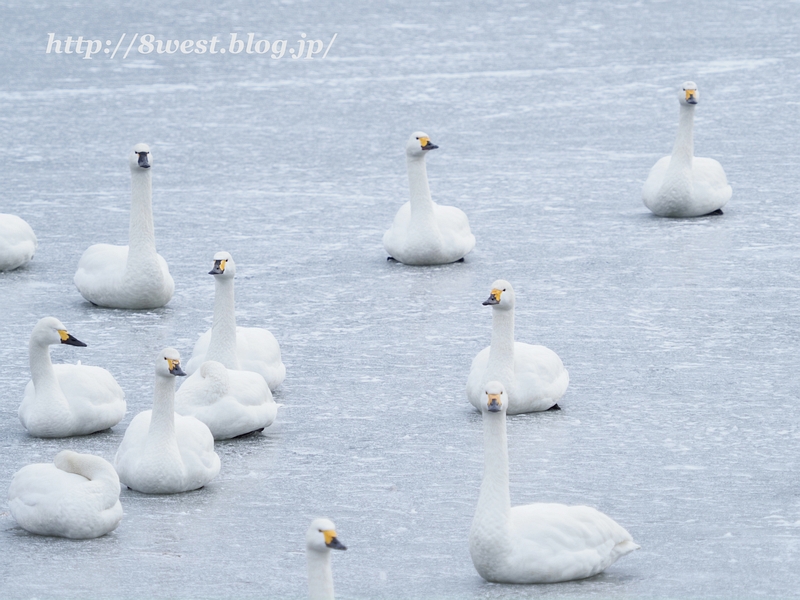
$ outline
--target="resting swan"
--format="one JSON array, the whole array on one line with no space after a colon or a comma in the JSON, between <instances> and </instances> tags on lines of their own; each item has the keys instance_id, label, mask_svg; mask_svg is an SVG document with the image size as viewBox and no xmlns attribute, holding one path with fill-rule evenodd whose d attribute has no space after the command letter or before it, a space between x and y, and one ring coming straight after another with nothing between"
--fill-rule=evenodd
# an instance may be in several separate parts
<instances>
[{"instance_id":1,"label":"resting swan","mask_svg":"<svg viewBox=\"0 0 800 600\"><path fill-rule=\"evenodd\" d=\"M339 542L333 522L325 518L318 518L313 521L306 533L306 537L309 596L310 600L334 600L334 593L330 554L330 549L346 550L346 547Z\"/></svg>"},{"instance_id":2,"label":"resting swan","mask_svg":"<svg viewBox=\"0 0 800 600\"><path fill-rule=\"evenodd\" d=\"M166 494L183 492L203 487L220 472L220 460L214 449L214 439L207 426L194 417L177 415L174 411L175 376L186 376L180 366L180 356L176 349L167 348L157 355L155 370L156 377L153 409L139 413L130 423L115 456L114 464L122 483L137 491L152 494Z\"/></svg>"},{"instance_id":3,"label":"resting swan","mask_svg":"<svg viewBox=\"0 0 800 600\"><path fill-rule=\"evenodd\" d=\"M215 440L232 438L262 430L274 422L277 412L277 406L266 382L259 374L247 371L234 371L215 361L205 361L181 386L175 394L175 411L179 414L195 417L207 425Z\"/></svg>"},{"instance_id":4,"label":"resting swan","mask_svg":"<svg viewBox=\"0 0 800 600\"><path fill-rule=\"evenodd\" d=\"M694 111L699 99L697 88L693 82L686 81L679 91L680 113L677 137L674 145L672 155L661 158L652 168L644 185L642 193L643 202L655 215L667 217L696 217L720 211L732 196L732 188L728 185L725 172L720 163L713 159L693 157L693 127Z\"/></svg>"},{"instance_id":5,"label":"resting swan","mask_svg":"<svg viewBox=\"0 0 800 600\"><path fill-rule=\"evenodd\" d=\"M215 299L212 328L201 335L194 347L192 356L187 365L187 372L192 375L204 361L213 360L222 363L227 369L234 370L252 371L261 375L265 379L271 391L275 389L284 381L286 371L281 359L280 346L271 332L263 328L236 327L234 292L234 279L237 266L228 252L217 252L214 256L214 268L208 273L215 276Z\"/></svg>"},{"instance_id":6,"label":"resting swan","mask_svg":"<svg viewBox=\"0 0 800 600\"><path fill-rule=\"evenodd\" d=\"M484 427L484 472L478 503L469 535L470 553L476 570L486 581L518 584L559 582L590 577L604 570L621 557L639 548L627 531L608 516L591 507L544 503L511 507L509 489L509 471L506 426L507 399L502 383L494 381L487 384L481 408Z\"/></svg>"},{"instance_id":7,"label":"resting swan","mask_svg":"<svg viewBox=\"0 0 800 600\"><path fill-rule=\"evenodd\" d=\"M15 215L0 213L0 271L9 271L25 265L32 260L38 245L38 241L33 231L27 222Z\"/></svg>"},{"instance_id":8,"label":"resting swan","mask_svg":"<svg viewBox=\"0 0 800 600\"><path fill-rule=\"evenodd\" d=\"M391 227L383 235L383 244L390 258L409 265L431 265L451 263L462 260L475 246L475 239L470 230L467 216L457 207L439 205L432 201L427 176L425 159L427 152L439 147L431 143L429 136L422 132L414 132L406 143L406 155L411 199L398 210Z\"/></svg>"},{"instance_id":9,"label":"resting swan","mask_svg":"<svg viewBox=\"0 0 800 600\"><path fill-rule=\"evenodd\" d=\"M477 354L472 363L466 387L467 397L471 404L480 410L485 398L484 392L487 381L498 380L504 384L508 393L508 414L514 414L559 409L557 402L566 392L569 382L569 375L558 355L544 346L514 342L514 313L515 297L513 287L505 279L493 282L490 297L482 304L492 306L492 330L491 345Z\"/></svg>"},{"instance_id":10,"label":"resting swan","mask_svg":"<svg viewBox=\"0 0 800 600\"><path fill-rule=\"evenodd\" d=\"M87 345L69 334L63 324L55 317L47 317L40 320L33 329L29 344L29 357L32 380L26 386L23 399L18 412L21 423L33 437L56 438L90 434L110 428L121 421L126 411L124 393L112 375L106 370L96 366L65 364L53 365L50 358L50 345L61 344L83 347Z\"/></svg>"},{"instance_id":11,"label":"resting swan","mask_svg":"<svg viewBox=\"0 0 800 600\"><path fill-rule=\"evenodd\" d=\"M151 172L152 160L149 147L145 144L136 144L129 157L132 183L132 195L129 236L129 246L118 246L107 244L97 244L89 247L82 255L73 281L83 297L93 304L104 307L130 309L151 309L163 306L169 302L174 292L174 283L165 260L156 252L152 208L152 179Z\"/></svg>"},{"instance_id":12,"label":"resting swan","mask_svg":"<svg viewBox=\"0 0 800 600\"><path fill-rule=\"evenodd\" d=\"M112 531L117 527L123 515L123 510L119 501L120 481L112 465L101 457L65 450L60 452L50 464L39 463L26 466L14 474L9 491L9 508L13 517L22 528L35 534L80 539L96 538Z\"/></svg>"}]
</instances>

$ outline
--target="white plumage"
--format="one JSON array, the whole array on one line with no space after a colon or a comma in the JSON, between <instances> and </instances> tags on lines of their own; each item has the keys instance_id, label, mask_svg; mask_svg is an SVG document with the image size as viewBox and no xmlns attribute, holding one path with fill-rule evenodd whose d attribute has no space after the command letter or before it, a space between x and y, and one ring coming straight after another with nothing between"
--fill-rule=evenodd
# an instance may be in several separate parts
<instances>
[{"instance_id":1,"label":"white plumage","mask_svg":"<svg viewBox=\"0 0 800 600\"><path fill-rule=\"evenodd\" d=\"M9 271L25 265L33 258L38 245L38 241L32 229L28 223L16 215L0 213L0 271Z\"/></svg>"}]
</instances>

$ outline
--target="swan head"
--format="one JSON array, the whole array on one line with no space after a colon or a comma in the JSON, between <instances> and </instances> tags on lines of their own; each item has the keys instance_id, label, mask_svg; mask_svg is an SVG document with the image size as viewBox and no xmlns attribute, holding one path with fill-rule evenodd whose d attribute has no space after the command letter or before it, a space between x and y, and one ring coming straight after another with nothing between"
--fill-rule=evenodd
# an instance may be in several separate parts
<instances>
[{"instance_id":1,"label":"swan head","mask_svg":"<svg viewBox=\"0 0 800 600\"><path fill-rule=\"evenodd\" d=\"M492 285L490 297L481 304L491 306L495 309L504 310L508 310L513 309L515 300L514 291L510 283L505 280L496 280Z\"/></svg>"},{"instance_id":2,"label":"swan head","mask_svg":"<svg viewBox=\"0 0 800 600\"><path fill-rule=\"evenodd\" d=\"M51 317L44 317L36 325L31 335L31 342L35 342L44 345L49 345L62 344L83 347L87 345L70 334L69 334L65 326L57 318Z\"/></svg>"},{"instance_id":3,"label":"swan head","mask_svg":"<svg viewBox=\"0 0 800 600\"><path fill-rule=\"evenodd\" d=\"M503 384L497 381L492 381L486 384L485 390L486 402L485 406L487 412L504 412L507 408L507 398Z\"/></svg>"},{"instance_id":4,"label":"swan head","mask_svg":"<svg viewBox=\"0 0 800 600\"><path fill-rule=\"evenodd\" d=\"M307 531L306 536L307 549L319 552L326 552L331 549L342 550L348 549L338 540L333 522L326 518L318 518L313 521Z\"/></svg>"},{"instance_id":5,"label":"swan head","mask_svg":"<svg viewBox=\"0 0 800 600\"><path fill-rule=\"evenodd\" d=\"M235 263L228 252L221 251L216 253L214 256L214 264L212 270L208 273L223 279L232 279L235 275Z\"/></svg>"},{"instance_id":6,"label":"swan head","mask_svg":"<svg viewBox=\"0 0 800 600\"><path fill-rule=\"evenodd\" d=\"M152 165L152 158L150 152L150 148L147 144L139 143L134 146L129 156L129 165L132 171L137 171L148 170Z\"/></svg>"},{"instance_id":7,"label":"swan head","mask_svg":"<svg viewBox=\"0 0 800 600\"><path fill-rule=\"evenodd\" d=\"M439 148L438 146L432 143L429 136L423 132L418 131L411 134L406 145L406 153L408 158L418 159L424 157L428 151Z\"/></svg>"},{"instance_id":8,"label":"swan head","mask_svg":"<svg viewBox=\"0 0 800 600\"><path fill-rule=\"evenodd\" d=\"M679 101L681 105L697 105L699 98L697 87L695 83L691 81L685 81L682 85L679 91Z\"/></svg>"},{"instance_id":9,"label":"swan head","mask_svg":"<svg viewBox=\"0 0 800 600\"><path fill-rule=\"evenodd\" d=\"M156 375L165 377L182 376L186 376L186 374L181 368L180 354L175 348L166 348L157 355L155 370Z\"/></svg>"}]
</instances>

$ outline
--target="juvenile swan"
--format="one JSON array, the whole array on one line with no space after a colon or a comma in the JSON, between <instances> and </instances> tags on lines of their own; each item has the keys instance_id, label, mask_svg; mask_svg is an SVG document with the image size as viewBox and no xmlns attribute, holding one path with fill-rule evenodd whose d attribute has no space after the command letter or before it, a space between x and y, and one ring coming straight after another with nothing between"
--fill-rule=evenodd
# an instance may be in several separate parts
<instances>
[{"instance_id":1,"label":"juvenile swan","mask_svg":"<svg viewBox=\"0 0 800 600\"><path fill-rule=\"evenodd\" d=\"M309 595L310 600L334 600L334 593L330 554L330 549L346 550L346 547L339 542L333 522L325 518L318 518L312 522L306 534Z\"/></svg>"},{"instance_id":2,"label":"juvenile swan","mask_svg":"<svg viewBox=\"0 0 800 600\"><path fill-rule=\"evenodd\" d=\"M180 355L174 348L166 348L157 355L155 370L156 377L153 409L139 413L130 423L114 459L114 465L122 482L130 488L143 493L164 494L184 492L202 487L216 477L220 469L220 460L214 449L214 439L207 426L194 417L177 415L174 411L175 376L185 376L180 366Z\"/></svg>"},{"instance_id":3,"label":"juvenile swan","mask_svg":"<svg viewBox=\"0 0 800 600\"><path fill-rule=\"evenodd\" d=\"M642 196L644 204L656 215L667 217L693 217L705 215L720 210L728 201L732 194L732 189L728 184L725 172L720 163L713 159L693 157L693 125L694 111L699 99L699 94L696 85L690 81L686 81L679 90L680 116L677 136L673 149L672 155L663 157L653 166L643 187Z\"/></svg>"},{"instance_id":4,"label":"juvenile swan","mask_svg":"<svg viewBox=\"0 0 800 600\"><path fill-rule=\"evenodd\" d=\"M119 479L112 465L100 457L89 454L80 454L67 449L56 455L54 462L49 464L39 463L25 466L13 476L8 496L10 513L23 529L36 534L80 539L95 538L113 531L118 525L124 513L119 501L120 489Z\"/></svg>"},{"instance_id":5,"label":"juvenile swan","mask_svg":"<svg viewBox=\"0 0 800 600\"><path fill-rule=\"evenodd\" d=\"M265 380L272 391L284 381L286 371L281 359L280 346L271 332L264 328L236 327L234 292L234 279L237 266L228 252L217 252L214 256L214 266L209 273L215 277L215 299L212 328L201 335L194 347L192 356L187 365L187 372L192 375L204 361L213 360L223 364L227 369L250 371L260 374Z\"/></svg>"},{"instance_id":6,"label":"juvenile swan","mask_svg":"<svg viewBox=\"0 0 800 600\"><path fill-rule=\"evenodd\" d=\"M151 173L152 159L149 146L145 144L136 144L129 157L132 183L132 195L129 236L129 246L118 246L106 244L97 244L89 247L82 255L74 279L74 283L83 297L93 304L104 307L130 309L149 309L161 307L169 302L174 292L174 283L165 260L156 252L152 208L152 178Z\"/></svg>"},{"instance_id":7,"label":"juvenile swan","mask_svg":"<svg viewBox=\"0 0 800 600\"><path fill-rule=\"evenodd\" d=\"M439 147L431 143L429 136L422 132L414 132L406 143L406 155L411 199L399 209L390 228L383 235L383 244L390 258L409 265L431 265L451 263L462 259L475 247L475 239L470 229L467 217L459 208L439 205L432 201L427 176L425 159L427 152Z\"/></svg>"},{"instance_id":8,"label":"juvenile swan","mask_svg":"<svg viewBox=\"0 0 800 600\"><path fill-rule=\"evenodd\" d=\"M0 213L0 271L10 271L25 265L33 258L38 245L37 239L33 231L27 222L15 215Z\"/></svg>"},{"instance_id":9,"label":"juvenile swan","mask_svg":"<svg viewBox=\"0 0 800 600\"><path fill-rule=\"evenodd\" d=\"M515 297L513 287L506 280L497 280L492 285L490 296L482 305L492 306L492 330L491 345L477 354L472 363L466 387L467 398L480 411L485 399L484 391L487 381L498 380L504 384L508 393L507 408L509 415L558 408L557 402L565 393L569 383L569 375L558 355L544 346L514 341L514 313Z\"/></svg>"},{"instance_id":10,"label":"juvenile swan","mask_svg":"<svg viewBox=\"0 0 800 600\"><path fill-rule=\"evenodd\" d=\"M477 506L469 536L470 552L474 565L480 576L491 582L520 584L561 582L593 576L607 568L619 558L639 548L627 531L608 516L590 507L543 503L511 507L509 489L509 471L506 429L507 398L502 383L495 381L487 383L481 408L484 427L484 474Z\"/></svg>"},{"instance_id":11,"label":"juvenile swan","mask_svg":"<svg viewBox=\"0 0 800 600\"><path fill-rule=\"evenodd\" d=\"M120 422L126 411L124 393L112 375L106 370L96 366L65 364L53 365L50 358L50 345L61 344L84 347L85 344L68 333L64 325L55 317L47 317L40 320L32 331L29 344L29 357L32 380L26 386L23 399L18 412L21 423L32 436L51 438L85 435L110 428Z\"/></svg>"}]
</instances>

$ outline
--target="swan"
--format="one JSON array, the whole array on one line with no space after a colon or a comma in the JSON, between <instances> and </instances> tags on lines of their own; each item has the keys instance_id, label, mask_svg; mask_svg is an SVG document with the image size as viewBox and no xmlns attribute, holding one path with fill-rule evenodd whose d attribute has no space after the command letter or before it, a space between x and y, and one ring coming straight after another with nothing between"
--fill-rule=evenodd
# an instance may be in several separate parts
<instances>
[{"instance_id":1,"label":"swan","mask_svg":"<svg viewBox=\"0 0 800 600\"><path fill-rule=\"evenodd\" d=\"M277 407L266 381L259 374L247 371L234 371L215 361L205 361L195 373L188 377L175 394L175 410L178 414L192 416L207 424L215 440L232 438L262 430L274 422L277 412Z\"/></svg>"},{"instance_id":2,"label":"swan","mask_svg":"<svg viewBox=\"0 0 800 600\"><path fill-rule=\"evenodd\" d=\"M85 344L68 333L65 326L55 317L46 317L38 321L31 334L29 345L29 359L32 380L27 383L18 413L21 422L31 435L36 437L53 438L85 435L108 429L121 421L126 411L125 394L111 374L103 368L78 364L52 364L50 356L50 345L61 344L84 347Z\"/></svg>"},{"instance_id":3,"label":"swan","mask_svg":"<svg viewBox=\"0 0 800 600\"><path fill-rule=\"evenodd\" d=\"M38 246L38 241L32 229L28 223L16 215L0 213L0 271L10 271L22 266L31 261Z\"/></svg>"},{"instance_id":4,"label":"swan","mask_svg":"<svg viewBox=\"0 0 800 600\"><path fill-rule=\"evenodd\" d=\"M214 440L209 428L195 417L178 415L174 412L175 376L186 376L180 366L180 356L177 350L168 347L157 355L155 370L155 388L153 409L139 413L130 423L114 458L114 464L122 483L137 491L152 494L166 494L183 492L200 488L212 480L220 472L220 460L214 449Z\"/></svg>"},{"instance_id":5,"label":"swan","mask_svg":"<svg viewBox=\"0 0 800 600\"><path fill-rule=\"evenodd\" d=\"M331 549L344 550L348 549L338 540L333 522L326 518L318 518L313 521L306 533L306 537L309 596L310 600L334 600L334 593L330 553Z\"/></svg>"},{"instance_id":6,"label":"swan","mask_svg":"<svg viewBox=\"0 0 800 600\"><path fill-rule=\"evenodd\" d=\"M406 153L410 194L410 200L399 209L391 226L383 235L383 244L391 259L410 265L435 265L460 261L475 247L475 239L470 229L467 217L460 209L450 206L441 206L432 201L427 176L425 159L428 152L439 147L431 143L429 136L422 132L414 132L406 143Z\"/></svg>"},{"instance_id":7,"label":"swan","mask_svg":"<svg viewBox=\"0 0 800 600\"><path fill-rule=\"evenodd\" d=\"M206 360L213 360L221 363L230 370L252 371L261 375L265 379L271 391L275 389L284 381L286 371L281 359L280 346L271 332L263 328L236 327L234 292L235 263L228 252L217 252L214 256L214 266L209 273L215 277L215 298L212 328L201 335L194 347L192 356L187 364L187 372L192 375Z\"/></svg>"},{"instance_id":8,"label":"swan","mask_svg":"<svg viewBox=\"0 0 800 600\"><path fill-rule=\"evenodd\" d=\"M477 572L488 581L502 583L550 583L586 578L601 572L621 557L639 548L627 531L608 516L591 507L546 503L540 503L511 507L509 489L509 471L506 426L507 397L502 383L493 380L486 385L481 409L484 427L484 473L478 502L469 535L470 554Z\"/></svg>"},{"instance_id":9,"label":"swan","mask_svg":"<svg viewBox=\"0 0 800 600\"><path fill-rule=\"evenodd\" d=\"M101 457L65 450L58 453L51 464L42 463L27 465L14 474L8 494L10 513L23 529L35 534L80 539L96 538L112 531L117 527L123 515L123 510L119 501L120 481L112 465Z\"/></svg>"},{"instance_id":10,"label":"swan","mask_svg":"<svg viewBox=\"0 0 800 600\"><path fill-rule=\"evenodd\" d=\"M728 184L725 172L720 163L713 159L693 157L693 127L694 111L699 99L698 91L694 82L686 81L679 91L680 113L677 137L673 149L672 155L661 158L652 168L642 190L642 198L645 206L658 216L669 217L694 217L716 213L727 203L732 194L732 188Z\"/></svg>"},{"instance_id":11,"label":"swan","mask_svg":"<svg viewBox=\"0 0 800 600\"><path fill-rule=\"evenodd\" d=\"M514 414L559 409L557 402L566 392L569 382L569 375L558 355L544 346L514 342L514 315L515 295L512 285L503 279L493 282L490 297L482 304L492 306L492 330L491 345L479 352L473 360L467 382L466 391L469 402L480 411L484 400L484 391L487 381L498 380L505 385L508 392L508 414Z\"/></svg>"},{"instance_id":12,"label":"swan","mask_svg":"<svg viewBox=\"0 0 800 600\"><path fill-rule=\"evenodd\" d=\"M136 144L129 157L132 186L132 195L129 236L129 246L118 246L107 244L94 244L83 253L74 277L74 283L83 297L93 304L104 307L130 309L151 309L163 306L169 302L174 292L174 283L165 260L156 252L152 208L152 178L151 173L152 159L149 146L145 144Z\"/></svg>"}]
</instances>

